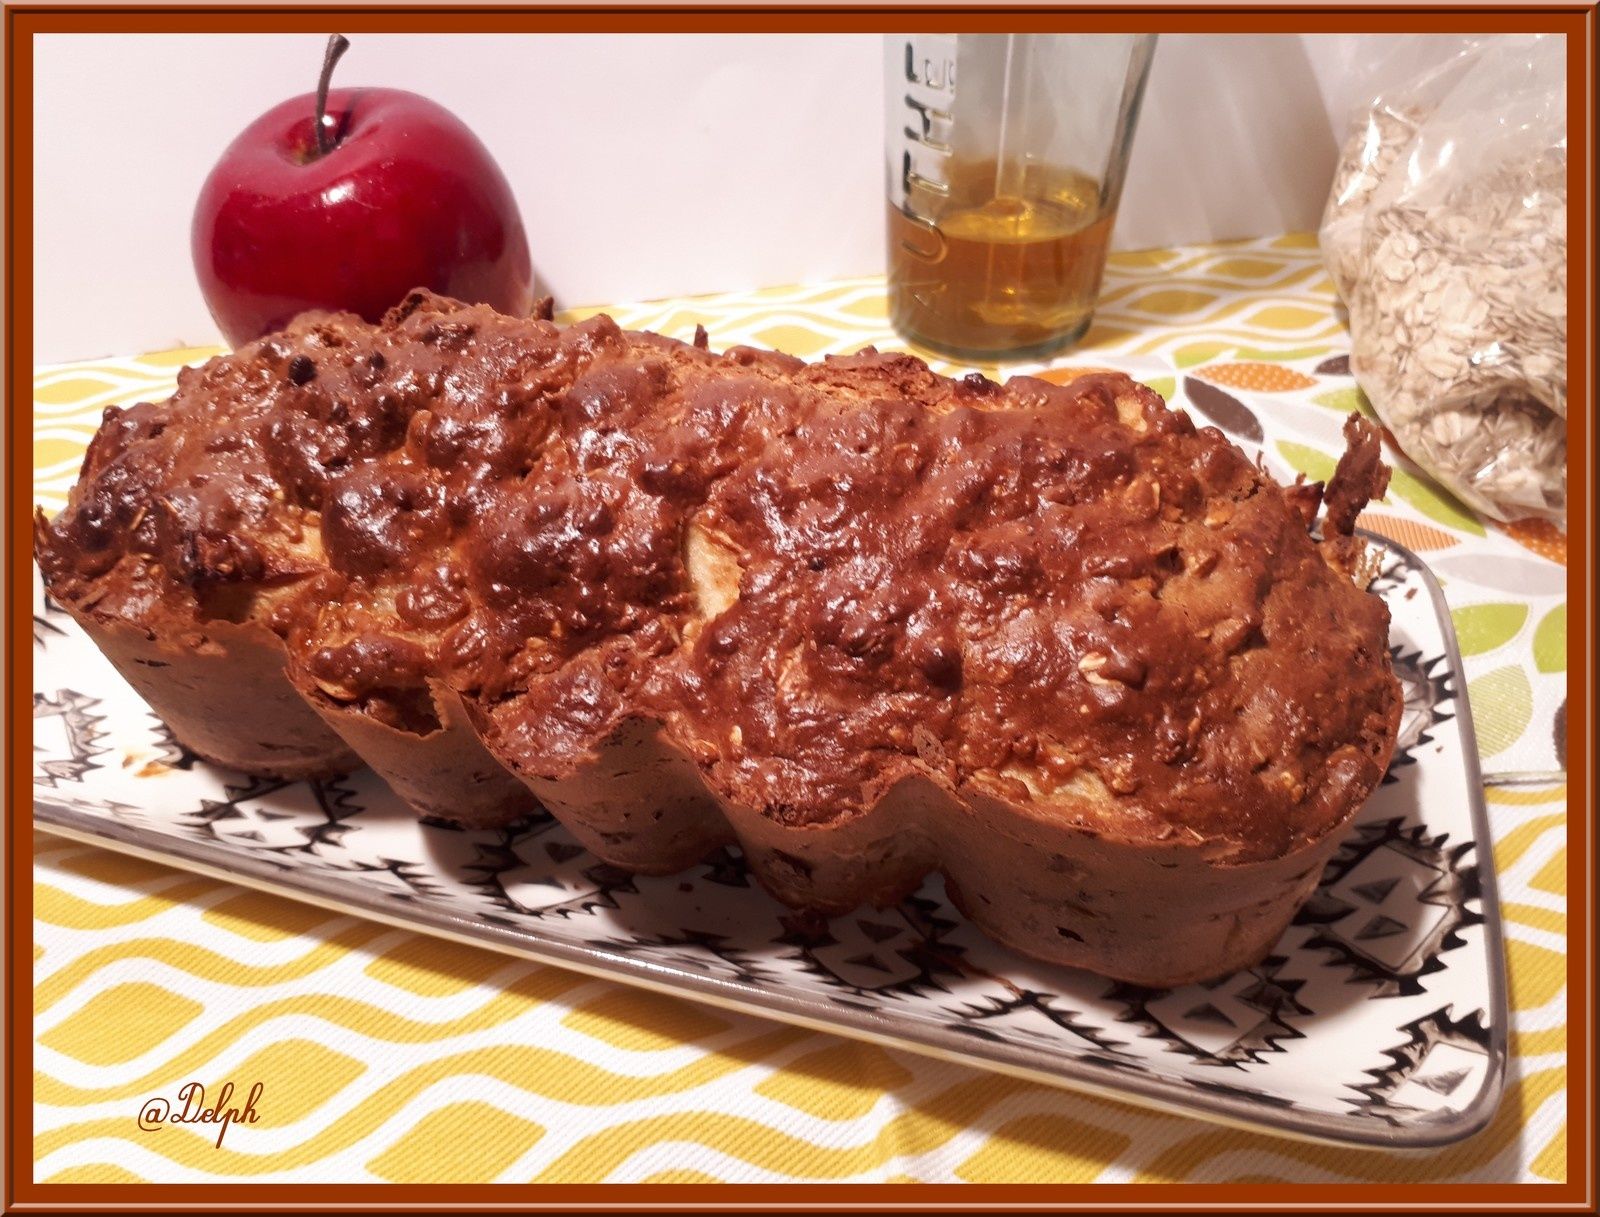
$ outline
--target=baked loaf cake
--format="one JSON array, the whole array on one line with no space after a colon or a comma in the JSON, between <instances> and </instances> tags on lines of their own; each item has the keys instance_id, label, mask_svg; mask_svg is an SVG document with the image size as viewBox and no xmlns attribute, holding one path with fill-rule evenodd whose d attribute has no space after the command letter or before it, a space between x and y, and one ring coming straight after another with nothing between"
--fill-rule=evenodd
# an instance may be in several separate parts
<instances>
[{"instance_id":1,"label":"baked loaf cake","mask_svg":"<svg viewBox=\"0 0 1600 1217\"><path fill-rule=\"evenodd\" d=\"M359 755L420 812L478 826L508 822L541 802L601 859L643 873L671 873L732 842L779 900L828 915L903 898L933 869L976 926L1024 953L1152 986L1209 978L1256 962L1276 940L1389 762L1401 708L1382 601L1368 593L1355 514L1387 481L1373 428L1352 416L1346 453L1330 486L1279 486L1227 440L1120 374L1073 381L944 379L910 356L867 352L814 364L742 347L721 354L593 319L565 328L416 293L379 325L320 315L183 375L170 402L108 410L65 512L36 524L36 553L48 587L190 748L222 766L299 777L341 771ZM1309 532L1325 496L1320 541Z\"/></svg>"}]
</instances>

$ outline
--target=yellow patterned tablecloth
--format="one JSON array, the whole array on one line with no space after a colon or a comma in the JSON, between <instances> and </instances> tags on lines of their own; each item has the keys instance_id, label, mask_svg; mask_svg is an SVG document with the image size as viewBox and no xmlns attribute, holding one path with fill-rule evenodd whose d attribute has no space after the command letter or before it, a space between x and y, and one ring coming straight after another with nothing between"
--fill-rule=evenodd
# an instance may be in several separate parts
<instances>
[{"instance_id":1,"label":"yellow patterned tablecloth","mask_svg":"<svg viewBox=\"0 0 1600 1217\"><path fill-rule=\"evenodd\" d=\"M679 1001L366 922L39 834L35 841L35 1178L39 1181L876 1181L1557 1181L1566 1179L1566 793L1557 724L1565 722L1565 539L1547 527L1485 525L1413 470L1403 470L1365 522L1422 551L1444 581L1464 649L1486 773L1510 959L1513 1057L1505 1102L1489 1130L1456 1148L1404 1156L1320 1147L1210 1126ZM1337 358L1349 345L1312 237L1114 255L1099 315L1084 344L1056 365L1115 363L1201 414L1240 409L1261 424L1264 457L1279 474L1328 468L1341 411L1366 405ZM904 345L888 330L881 279L862 280L611 308L621 324L685 336L704 323L715 347L752 342L806 355ZM165 396L179 367L216 352L192 349L38 369L35 378L35 496L50 511L60 506L103 405ZM199 1079L210 1089L232 1079L241 1105L253 1080L267 1081L257 1123L230 1128L220 1149L203 1128L139 1129L143 1101Z\"/></svg>"}]
</instances>

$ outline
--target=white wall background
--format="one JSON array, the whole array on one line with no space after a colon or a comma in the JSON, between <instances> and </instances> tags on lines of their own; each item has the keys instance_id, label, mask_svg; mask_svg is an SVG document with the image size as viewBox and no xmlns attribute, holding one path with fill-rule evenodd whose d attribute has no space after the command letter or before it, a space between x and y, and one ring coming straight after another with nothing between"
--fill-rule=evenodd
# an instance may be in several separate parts
<instances>
[{"instance_id":1,"label":"white wall background","mask_svg":"<svg viewBox=\"0 0 1600 1217\"><path fill-rule=\"evenodd\" d=\"M337 84L398 86L428 95L458 113L491 148L518 193L538 275L563 306L878 272L883 267L882 39L867 35L360 35L339 67ZM57 35L38 39L35 82L35 359L48 362L218 341L192 275L187 232L193 201L218 153L245 124L279 100L314 88L324 38L310 35ZM1399 37L1349 35L1173 35L1158 45L1115 239L1121 249L1315 228L1351 108L1370 93ZM1450 39L1425 40L1413 53L1424 59L1443 53Z\"/></svg>"}]
</instances>

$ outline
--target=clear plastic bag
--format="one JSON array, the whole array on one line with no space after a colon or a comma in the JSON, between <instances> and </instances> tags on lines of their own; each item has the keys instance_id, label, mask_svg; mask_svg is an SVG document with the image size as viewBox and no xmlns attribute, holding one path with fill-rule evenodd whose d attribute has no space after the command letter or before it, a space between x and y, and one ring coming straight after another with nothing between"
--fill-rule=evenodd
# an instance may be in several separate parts
<instances>
[{"instance_id":1,"label":"clear plastic bag","mask_svg":"<svg viewBox=\"0 0 1600 1217\"><path fill-rule=\"evenodd\" d=\"M1352 339L1351 369L1380 417L1408 456L1478 510L1501 520L1536 517L1564 522L1566 510L1567 312L1566 279L1566 79L1564 38L1538 35L1503 35L1471 40L1446 62L1377 97L1359 118L1343 152L1320 232L1324 260L1348 310Z\"/></svg>"}]
</instances>

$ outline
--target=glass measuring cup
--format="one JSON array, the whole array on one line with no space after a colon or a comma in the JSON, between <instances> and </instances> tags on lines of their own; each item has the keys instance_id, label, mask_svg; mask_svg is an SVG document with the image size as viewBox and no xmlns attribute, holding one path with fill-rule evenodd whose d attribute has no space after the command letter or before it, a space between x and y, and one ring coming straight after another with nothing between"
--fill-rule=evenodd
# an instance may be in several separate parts
<instances>
[{"instance_id":1,"label":"glass measuring cup","mask_svg":"<svg viewBox=\"0 0 1600 1217\"><path fill-rule=\"evenodd\" d=\"M891 320L900 333L915 343L957 356L1038 355L1064 347L1082 336L1092 318L1155 39L1155 35L918 35L889 36L885 41L887 125L889 303Z\"/></svg>"}]
</instances>

